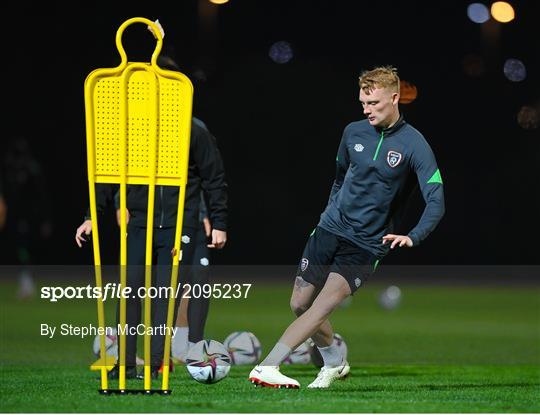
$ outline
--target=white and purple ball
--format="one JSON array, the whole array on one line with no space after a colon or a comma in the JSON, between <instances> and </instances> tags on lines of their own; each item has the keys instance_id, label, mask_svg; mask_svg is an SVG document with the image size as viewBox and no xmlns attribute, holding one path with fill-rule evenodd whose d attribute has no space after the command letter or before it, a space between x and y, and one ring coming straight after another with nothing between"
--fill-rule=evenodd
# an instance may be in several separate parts
<instances>
[{"instance_id":1,"label":"white and purple ball","mask_svg":"<svg viewBox=\"0 0 540 415\"><path fill-rule=\"evenodd\" d=\"M229 353L223 344L214 340L201 340L190 348L186 356L186 367L192 378L198 382L206 384L211 384L219 382L227 376L230 370L231 360Z\"/></svg>"},{"instance_id":2,"label":"white and purple ball","mask_svg":"<svg viewBox=\"0 0 540 415\"><path fill-rule=\"evenodd\" d=\"M227 350L231 358L232 364L237 365L241 365L254 364L258 363L261 357L262 349L261 344L257 337L252 332L246 331L236 331L227 336L223 343Z\"/></svg>"}]
</instances>

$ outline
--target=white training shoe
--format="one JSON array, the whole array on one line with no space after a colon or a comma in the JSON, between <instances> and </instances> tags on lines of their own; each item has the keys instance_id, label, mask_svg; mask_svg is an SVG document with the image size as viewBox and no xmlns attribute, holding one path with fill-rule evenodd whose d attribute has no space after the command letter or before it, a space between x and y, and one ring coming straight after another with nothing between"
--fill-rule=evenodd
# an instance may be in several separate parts
<instances>
[{"instance_id":1,"label":"white training shoe","mask_svg":"<svg viewBox=\"0 0 540 415\"><path fill-rule=\"evenodd\" d=\"M335 367L331 367L323 366L320 371L316 378L312 383L307 386L309 388L328 388L335 380L339 379L343 379L348 376L350 370L350 366L346 360L342 365Z\"/></svg>"},{"instance_id":2,"label":"white training shoe","mask_svg":"<svg viewBox=\"0 0 540 415\"><path fill-rule=\"evenodd\" d=\"M257 366L249 373L249 380L257 386L269 387L278 388L299 388L300 386L299 382L282 374L279 370L279 366Z\"/></svg>"}]
</instances>

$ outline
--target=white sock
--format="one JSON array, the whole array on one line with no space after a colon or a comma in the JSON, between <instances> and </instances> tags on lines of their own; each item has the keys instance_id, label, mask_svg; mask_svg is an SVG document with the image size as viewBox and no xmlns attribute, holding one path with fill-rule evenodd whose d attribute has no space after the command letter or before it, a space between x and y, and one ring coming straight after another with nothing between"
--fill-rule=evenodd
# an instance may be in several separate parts
<instances>
[{"instance_id":1,"label":"white sock","mask_svg":"<svg viewBox=\"0 0 540 415\"><path fill-rule=\"evenodd\" d=\"M188 343L189 327L176 327L176 332L172 339L171 350L173 356L177 358L181 358L188 350Z\"/></svg>"},{"instance_id":2,"label":"white sock","mask_svg":"<svg viewBox=\"0 0 540 415\"><path fill-rule=\"evenodd\" d=\"M324 366L331 367L336 367L342 364L344 358L341 353L337 345L337 341L334 339L331 345L326 347L317 347L320 352L324 362Z\"/></svg>"},{"instance_id":3,"label":"white sock","mask_svg":"<svg viewBox=\"0 0 540 415\"><path fill-rule=\"evenodd\" d=\"M267 356L258 366L278 366L289 356L292 351L290 347L285 344L278 342Z\"/></svg>"}]
</instances>

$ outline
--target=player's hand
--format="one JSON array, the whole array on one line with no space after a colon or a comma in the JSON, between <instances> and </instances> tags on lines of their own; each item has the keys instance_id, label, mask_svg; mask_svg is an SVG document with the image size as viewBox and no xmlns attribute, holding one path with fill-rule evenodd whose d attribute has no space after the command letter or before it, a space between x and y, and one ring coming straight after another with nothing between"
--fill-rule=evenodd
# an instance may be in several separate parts
<instances>
[{"instance_id":1,"label":"player's hand","mask_svg":"<svg viewBox=\"0 0 540 415\"><path fill-rule=\"evenodd\" d=\"M384 236L383 237L383 245L384 245L389 242L392 242L390 248L393 249L397 246L402 247L409 247L407 248L413 247L413 242L409 236L403 235L388 234Z\"/></svg>"},{"instance_id":2,"label":"player's hand","mask_svg":"<svg viewBox=\"0 0 540 415\"><path fill-rule=\"evenodd\" d=\"M117 209L116 212L116 217L118 226L121 226L121 214L120 209ZM130 219L130 214L128 209L126 209L126 224L128 224Z\"/></svg>"},{"instance_id":3,"label":"player's hand","mask_svg":"<svg viewBox=\"0 0 540 415\"><path fill-rule=\"evenodd\" d=\"M213 229L212 232L212 243L207 245L210 248L214 248L219 249L223 248L227 240L227 233L224 231Z\"/></svg>"},{"instance_id":4,"label":"player's hand","mask_svg":"<svg viewBox=\"0 0 540 415\"><path fill-rule=\"evenodd\" d=\"M90 234L92 230L92 224L91 220L86 220L83 224L78 227L75 238L76 242L79 247L82 247L82 242L85 242L86 240L83 236L83 234L87 235L91 235Z\"/></svg>"}]
</instances>

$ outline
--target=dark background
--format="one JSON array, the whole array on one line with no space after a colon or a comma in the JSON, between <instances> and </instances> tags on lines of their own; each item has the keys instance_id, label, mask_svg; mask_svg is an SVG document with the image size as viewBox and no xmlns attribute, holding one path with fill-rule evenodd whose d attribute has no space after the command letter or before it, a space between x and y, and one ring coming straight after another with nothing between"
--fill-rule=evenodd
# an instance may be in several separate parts
<instances>
[{"instance_id":1,"label":"dark background","mask_svg":"<svg viewBox=\"0 0 540 415\"><path fill-rule=\"evenodd\" d=\"M51 232L41 232L39 221L31 228L34 246L33 261L39 264L92 264L91 245L79 250L74 243L75 231L82 221L88 202L84 117L83 83L90 70L118 65L119 60L114 41L116 30L126 19L138 16L160 20L165 29L164 52L174 57L195 85L194 115L202 119L217 138L225 162L230 200L229 243L215 258L217 264L296 264L306 239L326 205L335 169L335 156L344 126L363 117L358 98L357 78L363 70L388 63L397 67L401 78L418 86L418 99L400 107L407 120L424 134L435 152L445 185L447 215L424 244L414 249L397 251L383 260L387 264L539 264L538 239L540 129L523 130L515 119L522 105L536 105L540 99L539 16L537 1L513 2L517 19L505 25L491 21L479 26L467 19L467 2L249 1L232 0L221 6L194 0L171 2L147 2L142 6L120 2L55 5L12 2L4 14L2 59L3 103L2 160L12 138L25 136L43 170L41 187L50 203ZM126 30L123 40L130 60L149 61L155 42L142 24ZM14 264L18 262L9 214L7 227L0 234L1 264ZM111 209L110 222L101 227L105 237L104 262L115 263L118 237ZM502 67L506 58L518 58L526 64L528 77L520 83L506 80ZM267 55L272 43L285 40L291 43L295 56L286 64L277 64ZM402 231L406 233L418 220L424 207L420 195L413 197ZM44 212L35 190L25 190L18 196L38 212ZM472 53L484 67L475 77L467 73L462 62Z\"/></svg>"}]
</instances>

